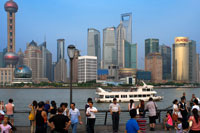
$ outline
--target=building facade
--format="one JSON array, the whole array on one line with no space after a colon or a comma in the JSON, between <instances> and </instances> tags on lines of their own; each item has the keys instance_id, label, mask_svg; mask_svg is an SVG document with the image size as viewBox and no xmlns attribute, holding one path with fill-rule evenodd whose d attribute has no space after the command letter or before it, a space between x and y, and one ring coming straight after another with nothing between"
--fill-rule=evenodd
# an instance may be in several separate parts
<instances>
[{"instance_id":1,"label":"building facade","mask_svg":"<svg viewBox=\"0 0 200 133\"><path fill-rule=\"evenodd\" d=\"M61 82L66 83L67 81L67 63L65 59L60 59L56 64L54 68L54 81L57 82Z\"/></svg>"},{"instance_id":2,"label":"building facade","mask_svg":"<svg viewBox=\"0 0 200 133\"><path fill-rule=\"evenodd\" d=\"M124 52L123 59L123 67L126 68L135 68L136 70L137 66L137 44L131 44L128 42L124 40L124 43L123 48L124 48L123 52L124 50L123 54Z\"/></svg>"},{"instance_id":3,"label":"building facade","mask_svg":"<svg viewBox=\"0 0 200 133\"><path fill-rule=\"evenodd\" d=\"M89 28L88 31L88 36L87 40L88 44L87 47L88 45L87 51L87 55L90 56L96 56L97 58L98 70L101 66L101 52L100 37L100 32L97 30L93 28Z\"/></svg>"},{"instance_id":4,"label":"building facade","mask_svg":"<svg viewBox=\"0 0 200 133\"><path fill-rule=\"evenodd\" d=\"M162 71L163 67L163 64L161 63L163 63L161 54L159 53L150 53L152 54L148 54L146 57L145 62L145 71L150 71L151 73L151 81L155 83L161 83L162 81L163 69Z\"/></svg>"},{"instance_id":5,"label":"building facade","mask_svg":"<svg viewBox=\"0 0 200 133\"><path fill-rule=\"evenodd\" d=\"M78 81L79 83L84 82L92 81L96 81L97 77L97 57L95 56L79 56L78 59Z\"/></svg>"},{"instance_id":6,"label":"building facade","mask_svg":"<svg viewBox=\"0 0 200 133\"><path fill-rule=\"evenodd\" d=\"M199 65L200 62L199 61L200 57L199 59L199 54L196 54L196 71L197 75L196 82L199 83L200 81L200 63Z\"/></svg>"},{"instance_id":7,"label":"building facade","mask_svg":"<svg viewBox=\"0 0 200 133\"><path fill-rule=\"evenodd\" d=\"M14 77L14 69L16 68L0 68L0 75L1 73L0 78L0 85L3 85L1 86L6 85L4 86L8 85L11 85Z\"/></svg>"},{"instance_id":8,"label":"building facade","mask_svg":"<svg viewBox=\"0 0 200 133\"><path fill-rule=\"evenodd\" d=\"M108 69L108 66L112 65L116 65L118 64L117 59L117 53L116 38L116 29L115 27L111 27L109 28L105 28L103 31L103 69Z\"/></svg>"},{"instance_id":9,"label":"building facade","mask_svg":"<svg viewBox=\"0 0 200 133\"><path fill-rule=\"evenodd\" d=\"M72 66L73 70L71 71L73 72L72 75L73 73L72 78L72 82L74 83L78 83L78 57L80 56L80 52L77 48L75 51L74 57L72 62Z\"/></svg>"},{"instance_id":10,"label":"building facade","mask_svg":"<svg viewBox=\"0 0 200 133\"><path fill-rule=\"evenodd\" d=\"M57 42L57 62L61 59L65 59L65 40L63 39L58 39Z\"/></svg>"},{"instance_id":11,"label":"building facade","mask_svg":"<svg viewBox=\"0 0 200 133\"><path fill-rule=\"evenodd\" d=\"M191 83L195 83L197 78L196 63L196 41L192 40L190 40L189 43L189 79Z\"/></svg>"},{"instance_id":12,"label":"building facade","mask_svg":"<svg viewBox=\"0 0 200 133\"><path fill-rule=\"evenodd\" d=\"M171 80L171 48L170 47L165 45L161 45L160 48L160 52L162 56L163 64L163 80Z\"/></svg>"},{"instance_id":13,"label":"building facade","mask_svg":"<svg viewBox=\"0 0 200 133\"><path fill-rule=\"evenodd\" d=\"M125 29L125 40L129 42L130 43L132 43L132 13L124 13L126 14L121 14L121 22L123 26Z\"/></svg>"},{"instance_id":14,"label":"building facade","mask_svg":"<svg viewBox=\"0 0 200 133\"><path fill-rule=\"evenodd\" d=\"M152 53L159 52L159 39L155 39L151 38L150 39L146 39L145 42L145 58L148 54Z\"/></svg>"}]
</instances>

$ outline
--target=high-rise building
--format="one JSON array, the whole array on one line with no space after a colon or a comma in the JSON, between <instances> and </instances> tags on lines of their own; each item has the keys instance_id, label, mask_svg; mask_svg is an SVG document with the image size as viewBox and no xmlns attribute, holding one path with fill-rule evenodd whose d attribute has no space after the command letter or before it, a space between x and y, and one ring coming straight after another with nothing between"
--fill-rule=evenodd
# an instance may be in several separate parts
<instances>
[{"instance_id":1,"label":"high-rise building","mask_svg":"<svg viewBox=\"0 0 200 133\"><path fill-rule=\"evenodd\" d=\"M55 72L54 69L55 71L56 62L53 62L51 66L52 66L52 73L51 71L52 75L52 81L55 81L54 78L55 77L54 72Z\"/></svg>"},{"instance_id":2,"label":"high-rise building","mask_svg":"<svg viewBox=\"0 0 200 133\"><path fill-rule=\"evenodd\" d=\"M160 48L160 52L162 56L163 64L163 80L170 80L171 78L171 48L170 47L165 45L161 45Z\"/></svg>"},{"instance_id":3,"label":"high-rise building","mask_svg":"<svg viewBox=\"0 0 200 133\"><path fill-rule=\"evenodd\" d=\"M148 54L152 53L157 52L159 52L159 39L155 39L151 38L150 39L146 39L145 42L145 58Z\"/></svg>"},{"instance_id":4,"label":"high-rise building","mask_svg":"<svg viewBox=\"0 0 200 133\"><path fill-rule=\"evenodd\" d=\"M123 52L124 50L123 54L124 52L123 59L123 67L126 68L137 68L137 44L131 44L127 41L124 40L124 46L123 44L124 49Z\"/></svg>"},{"instance_id":5,"label":"high-rise building","mask_svg":"<svg viewBox=\"0 0 200 133\"><path fill-rule=\"evenodd\" d=\"M33 41L29 43L28 42L24 57L24 64L29 67L32 71L32 78L33 82L37 82L48 81L47 79L43 77L43 73L42 62L43 61L42 58L42 52L39 47L38 47L36 42Z\"/></svg>"},{"instance_id":6,"label":"high-rise building","mask_svg":"<svg viewBox=\"0 0 200 133\"><path fill-rule=\"evenodd\" d=\"M95 80L96 82L97 76L97 57L95 56L79 56L78 59L78 81L79 83L84 82L92 81Z\"/></svg>"},{"instance_id":7,"label":"high-rise building","mask_svg":"<svg viewBox=\"0 0 200 133\"><path fill-rule=\"evenodd\" d=\"M196 41L192 40L190 40L189 43L189 79L191 83L197 82L196 81L197 77L196 66Z\"/></svg>"},{"instance_id":8,"label":"high-rise building","mask_svg":"<svg viewBox=\"0 0 200 133\"><path fill-rule=\"evenodd\" d=\"M4 48L2 52L0 52L0 68L2 68L6 67L6 66L5 62L4 57L7 52L7 48Z\"/></svg>"},{"instance_id":9,"label":"high-rise building","mask_svg":"<svg viewBox=\"0 0 200 133\"><path fill-rule=\"evenodd\" d=\"M18 54L19 59L18 62L17 67L19 65L23 65L24 63L24 54L21 49L20 47L20 49L17 54Z\"/></svg>"},{"instance_id":10,"label":"high-rise building","mask_svg":"<svg viewBox=\"0 0 200 133\"><path fill-rule=\"evenodd\" d=\"M43 74L42 74L43 76L42 77L48 78L49 81L52 81L52 54L46 47L46 41L44 42L40 45L39 46L40 49L42 53L42 68Z\"/></svg>"},{"instance_id":11,"label":"high-rise building","mask_svg":"<svg viewBox=\"0 0 200 133\"><path fill-rule=\"evenodd\" d=\"M80 52L77 48L75 51L74 57L72 63L72 69L73 67L72 72L73 70L72 81L73 83L77 83L78 81L78 57L80 56Z\"/></svg>"},{"instance_id":12,"label":"high-rise building","mask_svg":"<svg viewBox=\"0 0 200 133\"><path fill-rule=\"evenodd\" d=\"M186 37L176 37L175 40L175 44L173 44L173 80L181 82L189 82L189 65L190 67L189 62L189 39Z\"/></svg>"},{"instance_id":13,"label":"high-rise building","mask_svg":"<svg viewBox=\"0 0 200 133\"><path fill-rule=\"evenodd\" d=\"M200 60L199 56L200 56L199 54L196 54L196 71L197 75L196 82L199 83L200 81L200 63L199 58Z\"/></svg>"},{"instance_id":14,"label":"high-rise building","mask_svg":"<svg viewBox=\"0 0 200 133\"><path fill-rule=\"evenodd\" d=\"M117 53L116 38L116 28L114 27L108 27L110 28L105 28L103 31L103 69L108 69L108 66L115 65L117 65L118 64L117 59Z\"/></svg>"},{"instance_id":15,"label":"high-rise building","mask_svg":"<svg viewBox=\"0 0 200 133\"><path fill-rule=\"evenodd\" d=\"M10 0L6 2L4 6L5 10L7 13L7 51L10 52L15 52L15 14L18 10L18 5L12 0Z\"/></svg>"},{"instance_id":16,"label":"high-rise building","mask_svg":"<svg viewBox=\"0 0 200 133\"><path fill-rule=\"evenodd\" d=\"M61 59L65 59L65 40L63 39L58 39L57 42L57 62Z\"/></svg>"},{"instance_id":17,"label":"high-rise building","mask_svg":"<svg viewBox=\"0 0 200 133\"><path fill-rule=\"evenodd\" d=\"M54 81L57 82L62 82L66 83L67 81L67 63L65 59L61 58L56 64L54 68Z\"/></svg>"},{"instance_id":18,"label":"high-rise building","mask_svg":"<svg viewBox=\"0 0 200 133\"><path fill-rule=\"evenodd\" d=\"M101 66L101 52L100 37L100 32L97 30L93 28L89 28L88 31L88 38L87 42L88 40L88 45L87 52L88 56L97 56L97 62L98 70Z\"/></svg>"},{"instance_id":19,"label":"high-rise building","mask_svg":"<svg viewBox=\"0 0 200 133\"><path fill-rule=\"evenodd\" d=\"M145 71L150 71L151 73L151 81L155 83L159 83L162 82L163 72L162 72L163 70L162 57L160 53L151 53L147 55L145 59Z\"/></svg>"},{"instance_id":20,"label":"high-rise building","mask_svg":"<svg viewBox=\"0 0 200 133\"><path fill-rule=\"evenodd\" d=\"M117 43L116 41L117 45L117 59L119 68L123 68L124 67L123 65L124 55L123 57L124 53L124 41L126 37L125 34L126 36L126 30L123 25L121 21L119 25L117 28Z\"/></svg>"},{"instance_id":21,"label":"high-rise building","mask_svg":"<svg viewBox=\"0 0 200 133\"><path fill-rule=\"evenodd\" d=\"M124 13L126 14L121 14L121 20L122 24L125 29L126 33L125 31L125 40L129 42L130 43L132 43L132 13Z\"/></svg>"}]
</instances>

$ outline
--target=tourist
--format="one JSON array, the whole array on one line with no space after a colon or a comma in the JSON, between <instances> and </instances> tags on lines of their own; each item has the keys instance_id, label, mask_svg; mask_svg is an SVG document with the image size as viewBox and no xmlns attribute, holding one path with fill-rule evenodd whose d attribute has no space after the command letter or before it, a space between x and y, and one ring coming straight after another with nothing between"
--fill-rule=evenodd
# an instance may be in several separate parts
<instances>
[{"instance_id":1,"label":"tourist","mask_svg":"<svg viewBox=\"0 0 200 133\"><path fill-rule=\"evenodd\" d=\"M193 103L192 109L190 110L197 109L199 112L200 110L198 103L198 100L196 98Z\"/></svg>"},{"instance_id":2,"label":"tourist","mask_svg":"<svg viewBox=\"0 0 200 133\"><path fill-rule=\"evenodd\" d=\"M50 118L48 123L52 130L52 133L68 133L68 130L71 123L70 119L66 116L63 115L63 110L60 106L58 109L58 114L57 114Z\"/></svg>"},{"instance_id":3,"label":"tourist","mask_svg":"<svg viewBox=\"0 0 200 133\"><path fill-rule=\"evenodd\" d=\"M184 97L186 101L186 99L186 94L187 93L183 92L182 97Z\"/></svg>"},{"instance_id":4,"label":"tourist","mask_svg":"<svg viewBox=\"0 0 200 133\"><path fill-rule=\"evenodd\" d=\"M88 107L89 107L89 103L92 102L92 98L88 98L87 101L86 105L85 106L85 115ZM86 127L86 131L89 132L88 122L87 119L87 114L86 117L86 123L87 121Z\"/></svg>"},{"instance_id":5,"label":"tourist","mask_svg":"<svg viewBox=\"0 0 200 133\"><path fill-rule=\"evenodd\" d=\"M178 105L178 101L176 98L173 102L173 111L172 118L174 122L177 122L178 118L182 119L182 116L179 110Z\"/></svg>"},{"instance_id":6,"label":"tourist","mask_svg":"<svg viewBox=\"0 0 200 133\"><path fill-rule=\"evenodd\" d=\"M172 127L173 129L173 123L172 118L170 114L170 111L167 111L166 118L164 120L164 124L165 130L171 130Z\"/></svg>"},{"instance_id":7,"label":"tourist","mask_svg":"<svg viewBox=\"0 0 200 133\"><path fill-rule=\"evenodd\" d=\"M109 106L110 113L112 116L112 120L113 132L118 132L119 122L120 116L119 118L120 114L121 110L120 111L120 106L117 102L117 100L115 97L113 100L113 104L112 102Z\"/></svg>"},{"instance_id":8,"label":"tourist","mask_svg":"<svg viewBox=\"0 0 200 133\"><path fill-rule=\"evenodd\" d=\"M178 118L177 122L175 124L176 133L183 133L182 123L182 119Z\"/></svg>"},{"instance_id":9,"label":"tourist","mask_svg":"<svg viewBox=\"0 0 200 133\"><path fill-rule=\"evenodd\" d=\"M63 115L68 116L69 116L69 109L66 107L68 107L68 103L61 103L60 106L63 110Z\"/></svg>"},{"instance_id":10,"label":"tourist","mask_svg":"<svg viewBox=\"0 0 200 133\"><path fill-rule=\"evenodd\" d=\"M126 123L126 128L125 133L140 133L139 127L137 121L135 120L136 114L137 116L136 110L132 109L134 110L130 110L130 113L131 119L127 121L129 122Z\"/></svg>"},{"instance_id":11,"label":"tourist","mask_svg":"<svg viewBox=\"0 0 200 133\"><path fill-rule=\"evenodd\" d=\"M198 114L198 111L195 107L192 111L192 115L193 113L192 117L191 115L188 121L189 123L190 129L190 133L200 133L200 118Z\"/></svg>"},{"instance_id":12,"label":"tourist","mask_svg":"<svg viewBox=\"0 0 200 133\"><path fill-rule=\"evenodd\" d=\"M29 119L31 123L31 133L35 133L36 125L36 118L35 120L37 109L37 101L34 100L30 106L29 104L29 109L30 107L31 111L29 115Z\"/></svg>"},{"instance_id":13,"label":"tourist","mask_svg":"<svg viewBox=\"0 0 200 133\"><path fill-rule=\"evenodd\" d=\"M144 100L140 100L140 104L137 106L139 113L140 118L144 118L145 116L145 107Z\"/></svg>"},{"instance_id":14,"label":"tourist","mask_svg":"<svg viewBox=\"0 0 200 133\"><path fill-rule=\"evenodd\" d=\"M88 107L86 112L87 118L88 129L88 133L94 133L94 129L96 117L95 114L96 113L98 112L97 108L93 107L93 102L91 102L89 103L89 107Z\"/></svg>"},{"instance_id":15,"label":"tourist","mask_svg":"<svg viewBox=\"0 0 200 133\"><path fill-rule=\"evenodd\" d=\"M187 104L185 102L185 97L183 97L185 96L181 97L181 102L179 102L179 109L181 113L183 121L181 122L186 122L188 119L188 113Z\"/></svg>"},{"instance_id":16,"label":"tourist","mask_svg":"<svg viewBox=\"0 0 200 133\"><path fill-rule=\"evenodd\" d=\"M8 123L9 119L7 116L5 116L3 122L3 124L0 124L0 127L1 133L11 133L11 127Z\"/></svg>"},{"instance_id":17,"label":"tourist","mask_svg":"<svg viewBox=\"0 0 200 133\"><path fill-rule=\"evenodd\" d=\"M47 114L45 110L44 112L44 101L43 103L42 101L38 103L38 108L36 114L36 132L34 133L46 133L45 122L46 124L47 118Z\"/></svg>"},{"instance_id":18,"label":"tourist","mask_svg":"<svg viewBox=\"0 0 200 133\"><path fill-rule=\"evenodd\" d=\"M80 112L79 111L76 107L75 109L75 103L71 103L70 107L71 105L71 109L69 110L69 114L71 121L72 133L76 133L77 131L77 126L79 122L81 125L83 124L81 118Z\"/></svg>"},{"instance_id":19,"label":"tourist","mask_svg":"<svg viewBox=\"0 0 200 133\"><path fill-rule=\"evenodd\" d=\"M145 109L146 110L150 111L149 112L149 119L150 127L150 131L154 131L155 130L156 116L157 105L153 102L153 98L149 98L149 102L146 104Z\"/></svg>"},{"instance_id":20,"label":"tourist","mask_svg":"<svg viewBox=\"0 0 200 133\"><path fill-rule=\"evenodd\" d=\"M4 114L4 102L2 101L0 101L0 123L1 125L1 121L4 119L5 112Z\"/></svg>"},{"instance_id":21,"label":"tourist","mask_svg":"<svg viewBox=\"0 0 200 133\"><path fill-rule=\"evenodd\" d=\"M135 107L134 100L131 99L129 104L128 105L128 109L129 111L133 109L135 109Z\"/></svg>"},{"instance_id":22,"label":"tourist","mask_svg":"<svg viewBox=\"0 0 200 133\"><path fill-rule=\"evenodd\" d=\"M55 101L51 101L50 114L50 118L56 115L57 111L56 101L55 103Z\"/></svg>"},{"instance_id":23,"label":"tourist","mask_svg":"<svg viewBox=\"0 0 200 133\"><path fill-rule=\"evenodd\" d=\"M5 106L6 110L6 114L8 117L12 125L14 125L14 108L13 99L9 99L8 105L7 103Z\"/></svg>"},{"instance_id":24,"label":"tourist","mask_svg":"<svg viewBox=\"0 0 200 133\"><path fill-rule=\"evenodd\" d=\"M48 117L48 114L50 110L50 105L49 100L46 100L44 107L45 112L46 111Z\"/></svg>"}]
</instances>

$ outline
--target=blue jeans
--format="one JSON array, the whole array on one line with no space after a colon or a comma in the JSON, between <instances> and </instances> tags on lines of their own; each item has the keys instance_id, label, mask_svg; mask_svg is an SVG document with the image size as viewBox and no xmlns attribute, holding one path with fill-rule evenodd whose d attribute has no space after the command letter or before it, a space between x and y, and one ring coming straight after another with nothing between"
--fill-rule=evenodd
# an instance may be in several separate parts
<instances>
[{"instance_id":1,"label":"blue jeans","mask_svg":"<svg viewBox=\"0 0 200 133\"><path fill-rule=\"evenodd\" d=\"M77 127L78 123L73 123L75 124L71 124L72 129L72 133L77 133Z\"/></svg>"}]
</instances>

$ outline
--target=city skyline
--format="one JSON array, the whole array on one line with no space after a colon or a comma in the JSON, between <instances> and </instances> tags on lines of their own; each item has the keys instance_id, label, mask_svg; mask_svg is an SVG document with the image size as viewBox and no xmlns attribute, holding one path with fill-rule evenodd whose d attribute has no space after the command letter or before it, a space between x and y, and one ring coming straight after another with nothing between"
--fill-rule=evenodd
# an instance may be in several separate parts
<instances>
[{"instance_id":1,"label":"city skyline","mask_svg":"<svg viewBox=\"0 0 200 133\"><path fill-rule=\"evenodd\" d=\"M70 44L75 44L80 51L82 55L87 55L87 28L94 28L100 31L101 37L101 48L102 44L103 28L114 26L117 27L119 23L121 14L132 12L132 19L133 43L138 43L138 68L144 68L144 44L144 40L148 38L158 38L161 44L165 44L171 47L176 36L186 36L193 40L197 41L197 50L199 53L199 46L200 40L198 37L200 26L198 24L200 20L198 17L200 10L198 7L200 1L194 0L190 2L184 0L180 2L176 1L154 1L148 2L143 0L134 2L130 1L122 2L108 1L95 2L91 1L85 2L79 1L78 3L73 1L51 1L43 0L45 1L34 0L26 1L16 0L19 7L18 13L16 15L16 53L21 47L24 52L27 44L26 43L34 40L40 43L44 41L46 35L47 47L53 54L53 61L56 61L56 40L63 37L66 41L66 46ZM0 16L1 20L0 27L0 49L1 51L6 47L7 41L6 28L7 23L6 14L4 10L4 5L7 0L2 0L0 3ZM117 5L112 7L108 5L112 4L110 3ZM92 9L95 12L90 13ZM67 5L68 9L64 8ZM65 58L68 59L66 56L65 54Z\"/></svg>"}]
</instances>

